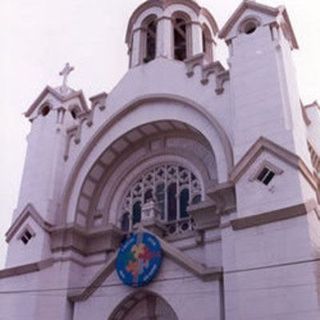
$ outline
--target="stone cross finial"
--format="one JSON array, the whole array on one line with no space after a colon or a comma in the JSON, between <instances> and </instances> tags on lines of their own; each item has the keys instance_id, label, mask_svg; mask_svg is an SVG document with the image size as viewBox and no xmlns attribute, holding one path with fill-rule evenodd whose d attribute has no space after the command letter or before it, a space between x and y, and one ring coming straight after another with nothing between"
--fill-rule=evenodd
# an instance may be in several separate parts
<instances>
[{"instance_id":1,"label":"stone cross finial","mask_svg":"<svg viewBox=\"0 0 320 320\"><path fill-rule=\"evenodd\" d=\"M74 69L75 68L69 65L71 64L67 63L66 63L65 67L63 69L59 74L61 76L63 76L63 82L62 86L65 90L67 87L67 80L69 75Z\"/></svg>"}]
</instances>

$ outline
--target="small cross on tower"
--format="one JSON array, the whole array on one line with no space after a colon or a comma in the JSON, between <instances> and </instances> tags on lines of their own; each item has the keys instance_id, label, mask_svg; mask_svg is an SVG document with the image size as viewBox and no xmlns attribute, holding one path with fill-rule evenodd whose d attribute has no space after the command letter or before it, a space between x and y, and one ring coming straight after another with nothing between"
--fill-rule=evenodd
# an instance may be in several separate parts
<instances>
[{"instance_id":1,"label":"small cross on tower","mask_svg":"<svg viewBox=\"0 0 320 320\"><path fill-rule=\"evenodd\" d=\"M74 67L70 66L69 62L68 64L67 62L65 66L63 69L59 74L61 76L63 76L63 80L62 89L65 91L67 91L68 87L67 86L67 82L69 74L74 70Z\"/></svg>"}]
</instances>

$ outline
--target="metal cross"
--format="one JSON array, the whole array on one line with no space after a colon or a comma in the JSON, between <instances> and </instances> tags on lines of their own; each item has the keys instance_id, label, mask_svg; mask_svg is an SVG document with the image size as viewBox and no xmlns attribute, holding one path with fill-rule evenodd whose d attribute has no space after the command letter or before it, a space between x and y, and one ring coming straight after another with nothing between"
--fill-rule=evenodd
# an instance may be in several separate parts
<instances>
[{"instance_id":1,"label":"metal cross","mask_svg":"<svg viewBox=\"0 0 320 320\"><path fill-rule=\"evenodd\" d=\"M63 69L59 74L61 76L63 76L63 83L62 87L65 88L67 88L67 79L69 75L74 69L75 68L69 65L71 64L67 63L66 63L65 67Z\"/></svg>"}]
</instances>

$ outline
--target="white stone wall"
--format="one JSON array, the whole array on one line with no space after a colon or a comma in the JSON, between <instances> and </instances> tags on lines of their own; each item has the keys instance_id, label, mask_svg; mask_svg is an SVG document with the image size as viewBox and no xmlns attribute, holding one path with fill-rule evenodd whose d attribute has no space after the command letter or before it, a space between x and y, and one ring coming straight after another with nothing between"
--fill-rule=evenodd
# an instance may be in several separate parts
<instances>
[{"instance_id":1,"label":"white stone wall","mask_svg":"<svg viewBox=\"0 0 320 320\"><path fill-rule=\"evenodd\" d=\"M15 291L0 298L0 320L57 320L107 319L119 304L135 290L121 285L114 271L90 297L73 305L68 299L68 294L83 290L107 262L111 253L99 252L93 255L81 255L76 247L61 248L52 254L50 236L55 227L70 227L77 223L83 228L77 231L89 237L95 229L89 230L86 218L78 219L77 209L100 210L107 217L99 227L103 228L107 223L117 224L119 200L125 184L129 183L138 172L162 159L182 159L181 150L190 148L197 155L182 161L191 167L196 165L196 156L201 164L194 169L202 176L204 193L222 183L235 183L236 211L221 216L222 224L213 230L201 230L196 236L177 239L168 243L201 266L224 268L224 291L217 278L205 281L165 257L159 276L146 288L162 297L175 311L179 319L188 320L271 320L319 320L319 264L320 248L318 207L298 217L237 230L232 229L232 221L302 204L317 199L309 173L312 169L306 141L308 136L318 150L319 144L317 137L318 109L310 109L307 113L312 122L307 133L301 110L289 45L281 32L271 33L270 23L276 22L274 16L249 9L232 27L227 36L231 54L229 59L230 77L223 85L223 92L217 93L218 71L208 76L208 84L204 79L202 60L190 69L188 63L172 60L172 49L164 39L158 41L157 59L139 67L140 33L135 31L131 51L131 69L108 96L105 108L94 108L91 114L74 121L68 113L60 123L55 110L61 106L67 109L78 100L62 101L51 99L56 109L45 117L37 116L37 109L31 114L32 130L28 138L28 148L19 201L14 220L19 216L27 204L31 203L44 221L53 224L44 228L30 217L19 225L9 244L7 267L21 266L52 257L55 264L40 271L17 276L0 278L0 290ZM189 134L197 130L208 144L207 149L182 135L168 140L161 150L154 144L118 163L108 181L101 180L99 199L94 199L97 205L93 209L91 199L79 198L85 181L98 181L109 168L102 156L117 139L125 137L131 130L160 121L171 121L188 125ZM274 152L263 150L249 162L240 178L229 182L233 168L262 135L301 158L296 165ZM178 10L185 10L194 21L209 22L203 17L199 17L191 8L175 4L162 13L158 8L145 11L132 27L136 29L150 12L168 17ZM281 170L267 187L257 181L255 176L265 160ZM241 34L238 27L246 16L258 16L261 26L252 34ZM19 234L28 223L36 234L25 247L19 239ZM193 52L201 52L200 26L193 26ZM159 24L159 35L171 37L169 20L163 19ZM144 162L131 167L128 161L138 161L141 154L145 156ZM160 154L148 160L146 155L148 151ZM170 149L176 149L176 154L165 153ZM222 318L225 299L226 317ZM301 159L305 165L303 172L300 165ZM204 194L204 200L210 202L209 196ZM217 195L214 201L223 202Z\"/></svg>"}]
</instances>

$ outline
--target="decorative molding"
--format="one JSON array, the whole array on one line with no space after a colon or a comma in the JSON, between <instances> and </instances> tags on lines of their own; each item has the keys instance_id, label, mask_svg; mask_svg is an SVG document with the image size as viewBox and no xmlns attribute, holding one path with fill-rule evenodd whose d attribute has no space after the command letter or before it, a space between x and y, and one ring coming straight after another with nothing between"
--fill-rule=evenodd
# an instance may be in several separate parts
<instances>
[{"instance_id":1,"label":"decorative molding","mask_svg":"<svg viewBox=\"0 0 320 320\"><path fill-rule=\"evenodd\" d=\"M118 247L124 235L124 233L113 225L109 225L105 228L98 230L88 231L84 228L74 225L64 227L52 228L51 233L51 248L52 252L55 252L72 250L77 252L83 256L91 255L103 252L111 252L115 251Z\"/></svg>"},{"instance_id":2,"label":"decorative molding","mask_svg":"<svg viewBox=\"0 0 320 320\"><path fill-rule=\"evenodd\" d=\"M219 227L220 221L220 216L219 216L216 204L212 201L204 201L198 204L188 206L188 212L189 214L193 219L195 223L195 230L197 231L201 231L205 230Z\"/></svg>"},{"instance_id":3,"label":"decorative molding","mask_svg":"<svg viewBox=\"0 0 320 320\"><path fill-rule=\"evenodd\" d=\"M16 267L9 268L1 270L0 271L0 279L8 278L26 274L40 271L44 269L48 268L52 266L54 262L54 258L49 258L51 259L44 260L37 262L23 265Z\"/></svg>"},{"instance_id":4,"label":"decorative molding","mask_svg":"<svg viewBox=\"0 0 320 320\"><path fill-rule=\"evenodd\" d=\"M106 92L102 92L102 93L96 95L89 98L89 99L91 102L91 106L92 110L97 107L102 111L106 108L106 102L108 95Z\"/></svg>"},{"instance_id":5,"label":"decorative molding","mask_svg":"<svg viewBox=\"0 0 320 320\"><path fill-rule=\"evenodd\" d=\"M219 73L216 78L216 89L215 91L218 96L224 92L224 84L225 82L230 80L230 75L229 71L226 71Z\"/></svg>"},{"instance_id":6,"label":"decorative molding","mask_svg":"<svg viewBox=\"0 0 320 320\"><path fill-rule=\"evenodd\" d=\"M189 271L196 276L204 281L208 281L217 280L221 279L223 271L221 267L206 267L202 264L198 263L178 249L174 248L174 247L155 235L153 235L157 238L166 257L172 260L181 267ZM69 300L74 302L83 301L89 298L102 284L111 274L115 269L116 253L110 259L106 265L97 273L84 290L78 293L73 293L69 295Z\"/></svg>"},{"instance_id":7,"label":"decorative molding","mask_svg":"<svg viewBox=\"0 0 320 320\"><path fill-rule=\"evenodd\" d=\"M233 150L229 139L225 131L215 117L207 111L204 107L193 101L180 96L164 94L165 95L146 95L133 100L125 105L115 114L106 120L81 150L81 155L77 157L77 161L73 167L71 174L69 176L65 186L63 194L64 198L62 201L63 206L60 212L61 223L67 215L66 211L69 204L68 201L78 176L78 173L81 169L91 151L93 146L97 145L100 139L105 136L110 129L124 117L128 114L136 110L145 104L156 102L163 102L182 103L207 119L217 133L217 138L220 142L216 144L216 150L220 151L225 155L224 160L226 163L228 173L233 166ZM64 157L68 157L67 153ZM112 143L110 145L105 147L105 148L109 147ZM119 137L114 140L115 142Z\"/></svg>"},{"instance_id":8,"label":"decorative molding","mask_svg":"<svg viewBox=\"0 0 320 320\"><path fill-rule=\"evenodd\" d=\"M202 67L202 76L201 83L205 85L206 84L209 82L209 78L208 80L210 74L216 74L218 77L218 75L223 73L226 71L222 64L218 61L216 62L212 62Z\"/></svg>"},{"instance_id":9,"label":"decorative molding","mask_svg":"<svg viewBox=\"0 0 320 320\"><path fill-rule=\"evenodd\" d=\"M47 86L41 93L37 98L35 101L24 114L28 119L37 108L47 94L51 94L52 95L62 103L64 103L74 98L78 97L81 103L84 112L89 112L90 110L87 104L83 94L82 90L76 91L69 89L71 90L69 94L65 96L60 93L55 89L49 86Z\"/></svg>"},{"instance_id":10,"label":"decorative molding","mask_svg":"<svg viewBox=\"0 0 320 320\"><path fill-rule=\"evenodd\" d=\"M186 74L190 79L194 74L194 67L199 66L201 70L201 84L206 85L209 83L209 75L214 74L216 75L216 86L215 90L216 94L221 95L224 91L224 86L223 86L226 81L230 80L230 76L229 71L226 70L220 62L212 62L206 65L206 55L203 53L201 53L184 60L187 70Z\"/></svg>"},{"instance_id":11,"label":"decorative molding","mask_svg":"<svg viewBox=\"0 0 320 320\"><path fill-rule=\"evenodd\" d=\"M27 205L22 211L6 233L6 241L9 242L17 233L22 226L25 221L30 217L41 227L44 231L49 233L53 225L48 222L42 218L42 217L37 211L32 204L27 204Z\"/></svg>"},{"instance_id":12,"label":"decorative molding","mask_svg":"<svg viewBox=\"0 0 320 320\"><path fill-rule=\"evenodd\" d=\"M317 152L316 149L310 141L307 141L309 153L310 153L311 160L313 167L315 171L315 174L318 175L320 171L320 156Z\"/></svg>"},{"instance_id":13,"label":"decorative molding","mask_svg":"<svg viewBox=\"0 0 320 320\"><path fill-rule=\"evenodd\" d=\"M255 227L267 224L281 221L305 215L311 211L317 209L317 204L315 200L309 200L308 202L293 206L263 213L249 216L232 220L231 223L233 230L240 230L248 228Z\"/></svg>"},{"instance_id":14,"label":"decorative molding","mask_svg":"<svg viewBox=\"0 0 320 320\"><path fill-rule=\"evenodd\" d=\"M202 70L204 63L205 55L204 53L200 53L184 60L187 70L186 74L189 78L193 76L194 74L194 69L196 66L200 66L201 70Z\"/></svg>"},{"instance_id":15,"label":"decorative molding","mask_svg":"<svg viewBox=\"0 0 320 320\"><path fill-rule=\"evenodd\" d=\"M233 182L230 181L225 183L219 184L214 184L210 187L207 190L207 194L214 202L220 215L228 214L235 211L236 209L236 200L235 187Z\"/></svg>"}]
</instances>

